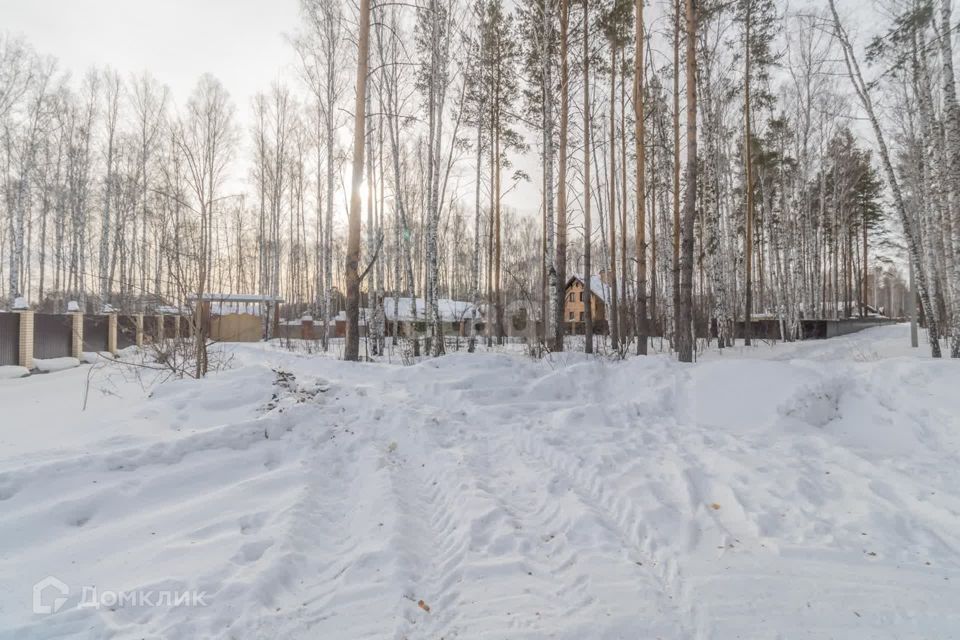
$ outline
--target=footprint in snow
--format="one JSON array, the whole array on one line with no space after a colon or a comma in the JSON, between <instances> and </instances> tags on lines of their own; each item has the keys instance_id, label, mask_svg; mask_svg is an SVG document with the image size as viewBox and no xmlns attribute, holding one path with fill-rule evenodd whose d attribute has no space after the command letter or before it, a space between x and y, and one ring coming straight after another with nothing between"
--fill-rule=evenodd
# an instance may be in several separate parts
<instances>
[{"instance_id":1,"label":"footprint in snow","mask_svg":"<svg viewBox=\"0 0 960 640\"><path fill-rule=\"evenodd\" d=\"M245 544L241 546L237 554L233 557L233 561L239 564L246 564L258 561L273 544L273 540L263 540Z\"/></svg>"}]
</instances>

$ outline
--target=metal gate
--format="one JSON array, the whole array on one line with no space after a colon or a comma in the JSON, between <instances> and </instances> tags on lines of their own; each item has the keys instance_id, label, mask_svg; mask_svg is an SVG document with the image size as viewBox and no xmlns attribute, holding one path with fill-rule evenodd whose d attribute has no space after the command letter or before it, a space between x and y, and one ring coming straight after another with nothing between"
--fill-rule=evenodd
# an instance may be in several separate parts
<instances>
[{"instance_id":1,"label":"metal gate","mask_svg":"<svg viewBox=\"0 0 960 640\"><path fill-rule=\"evenodd\" d=\"M34 358L44 359L71 356L72 328L73 316L66 314L34 314Z\"/></svg>"},{"instance_id":2,"label":"metal gate","mask_svg":"<svg viewBox=\"0 0 960 640\"><path fill-rule=\"evenodd\" d=\"M19 336L20 314L14 313L0 313L0 366L7 365L19 365Z\"/></svg>"}]
</instances>

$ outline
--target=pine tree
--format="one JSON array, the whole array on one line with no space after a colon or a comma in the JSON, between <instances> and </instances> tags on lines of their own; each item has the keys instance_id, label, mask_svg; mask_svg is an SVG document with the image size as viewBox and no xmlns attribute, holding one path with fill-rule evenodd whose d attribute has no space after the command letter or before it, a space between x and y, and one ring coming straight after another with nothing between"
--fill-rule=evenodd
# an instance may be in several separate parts
<instances>
[{"instance_id":1,"label":"pine tree","mask_svg":"<svg viewBox=\"0 0 960 640\"><path fill-rule=\"evenodd\" d=\"M361 190L363 179L365 143L365 119L370 21L370 0L360 0L359 11L358 55L354 123L354 133L352 179L351 195L348 222L348 236L345 268L346 282L346 332L344 360L355 361L359 359L359 327L360 281L359 262L360 258L361 204Z\"/></svg>"}]
</instances>

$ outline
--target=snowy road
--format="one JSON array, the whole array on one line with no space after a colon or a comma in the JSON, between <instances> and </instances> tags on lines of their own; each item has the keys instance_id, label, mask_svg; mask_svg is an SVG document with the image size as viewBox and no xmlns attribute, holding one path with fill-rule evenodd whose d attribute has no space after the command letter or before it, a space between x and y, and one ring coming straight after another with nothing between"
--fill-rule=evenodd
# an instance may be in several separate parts
<instances>
[{"instance_id":1,"label":"snowy road","mask_svg":"<svg viewBox=\"0 0 960 640\"><path fill-rule=\"evenodd\" d=\"M95 375L88 411L78 412L86 369L0 383L0 510L0 638L135 638L510 639L960 638L960 370L954 361L933 362L904 347L906 328L898 325L832 340L711 354L695 366L682 366L660 356L613 363L565 353L546 363L509 355L453 355L413 366L349 364L251 347L236 348L236 368L199 382L168 382L146 397L139 381L106 368ZM204 593L204 606L119 606L77 607L94 586L101 593ZM32 613L32 586L51 575L70 588L56 614ZM278 386L273 367L291 372L296 381Z\"/></svg>"}]
</instances>

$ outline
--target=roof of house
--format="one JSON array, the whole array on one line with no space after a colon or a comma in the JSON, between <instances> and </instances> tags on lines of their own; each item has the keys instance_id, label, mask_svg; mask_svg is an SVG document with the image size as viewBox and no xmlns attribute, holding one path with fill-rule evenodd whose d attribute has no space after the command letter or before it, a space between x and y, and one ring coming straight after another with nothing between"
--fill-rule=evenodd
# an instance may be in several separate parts
<instances>
[{"instance_id":1,"label":"roof of house","mask_svg":"<svg viewBox=\"0 0 960 640\"><path fill-rule=\"evenodd\" d=\"M398 320L404 322L414 320L414 312L413 300L409 297L400 297L395 302L393 297L387 295L383 300L384 314L387 322ZM469 302L441 298L437 301L442 322L456 322L470 317L475 306ZM421 321L426 320L426 303L424 298L417 297L416 302L416 320Z\"/></svg>"},{"instance_id":2,"label":"roof of house","mask_svg":"<svg viewBox=\"0 0 960 640\"><path fill-rule=\"evenodd\" d=\"M590 277L590 285L591 293L599 298L606 305L610 304L611 298L611 290L608 284L605 283L600 274L595 274ZM579 274L573 274L568 279L566 286L567 289L574 281L584 283L583 277Z\"/></svg>"}]
</instances>

